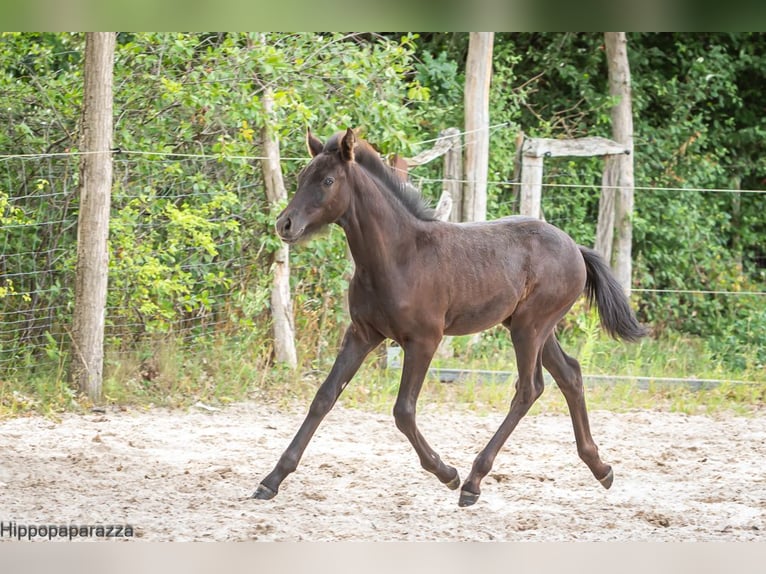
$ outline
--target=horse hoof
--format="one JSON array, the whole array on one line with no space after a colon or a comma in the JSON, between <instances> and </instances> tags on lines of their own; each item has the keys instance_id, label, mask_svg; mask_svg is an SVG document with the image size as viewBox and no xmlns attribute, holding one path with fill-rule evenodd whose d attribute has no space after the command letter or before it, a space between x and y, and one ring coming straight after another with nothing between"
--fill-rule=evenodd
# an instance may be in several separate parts
<instances>
[{"instance_id":1,"label":"horse hoof","mask_svg":"<svg viewBox=\"0 0 766 574\"><path fill-rule=\"evenodd\" d=\"M251 498L255 499L264 500L269 500L275 497L278 492L262 484L259 484L257 489Z\"/></svg>"},{"instance_id":2,"label":"horse hoof","mask_svg":"<svg viewBox=\"0 0 766 574\"><path fill-rule=\"evenodd\" d=\"M458 503L459 507L466 507L471 506L477 502L479 498L480 494L476 494L469 492L465 490L461 490L460 498Z\"/></svg>"},{"instance_id":3,"label":"horse hoof","mask_svg":"<svg viewBox=\"0 0 766 574\"><path fill-rule=\"evenodd\" d=\"M610 467L609 471L606 476L600 479L599 480L599 481L605 489L609 489L612 485L614 478L614 474L612 469Z\"/></svg>"},{"instance_id":4,"label":"horse hoof","mask_svg":"<svg viewBox=\"0 0 766 574\"><path fill-rule=\"evenodd\" d=\"M456 474L454 478L447 483L445 483L447 487L451 490L456 490L460 485L460 480L459 475L456 471Z\"/></svg>"}]
</instances>

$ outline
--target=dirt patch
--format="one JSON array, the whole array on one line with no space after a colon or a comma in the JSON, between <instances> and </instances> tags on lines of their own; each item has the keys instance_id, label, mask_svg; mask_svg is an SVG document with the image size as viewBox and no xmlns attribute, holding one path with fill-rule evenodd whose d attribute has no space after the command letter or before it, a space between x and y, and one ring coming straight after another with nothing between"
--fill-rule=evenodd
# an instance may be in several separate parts
<instances>
[{"instance_id":1,"label":"dirt patch","mask_svg":"<svg viewBox=\"0 0 766 574\"><path fill-rule=\"evenodd\" d=\"M22 524L130 524L138 540L424 540L453 541L462 540L766 541L766 419L728 416L716 418L659 412L591 413L592 430L604 460L614 466L615 480L612 490L604 491L577 456L569 417L545 414L525 418L498 457L477 505L466 509L457 507L458 492L450 491L422 469L408 442L395 428L392 417L336 407L320 427L296 473L286 478L276 499L263 502L248 498L285 448L303 418L303 412L279 412L271 405L248 403L217 411L111 410L103 414L66 415L59 423L40 418L21 418L0 422L0 522ZM419 414L420 429L437 451L465 477L475 455L498 426L503 413L483 415L424 405Z\"/></svg>"}]
</instances>

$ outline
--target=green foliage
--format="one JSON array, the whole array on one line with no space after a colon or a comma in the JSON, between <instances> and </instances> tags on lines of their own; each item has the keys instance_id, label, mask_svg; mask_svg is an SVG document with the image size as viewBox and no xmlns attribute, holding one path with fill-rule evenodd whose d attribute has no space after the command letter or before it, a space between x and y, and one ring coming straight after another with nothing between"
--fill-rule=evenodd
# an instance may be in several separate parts
<instances>
[{"instance_id":1,"label":"green foliage","mask_svg":"<svg viewBox=\"0 0 766 574\"><path fill-rule=\"evenodd\" d=\"M428 127L432 130L440 130L455 126L460 122L456 121L462 117L462 109L459 104L463 89L462 76L459 72L458 62L451 58L447 52L440 52L437 57L427 50L422 50L420 56L420 62L414 65L417 84L428 97L421 100L428 104L422 108L423 115L428 118ZM434 114L434 108L438 110L439 114Z\"/></svg>"},{"instance_id":2,"label":"green foliage","mask_svg":"<svg viewBox=\"0 0 766 574\"><path fill-rule=\"evenodd\" d=\"M82 35L50 33L30 34L4 32L0 34L0 93L11 95L0 109L0 123L9 128L0 130L0 149L5 153L32 153L64 151L67 147L76 145L76 128L81 100L81 71Z\"/></svg>"},{"instance_id":3,"label":"green foliage","mask_svg":"<svg viewBox=\"0 0 766 574\"><path fill-rule=\"evenodd\" d=\"M591 410L606 409L620 412L637 408L712 415L723 413L744 416L760 416L766 403L766 383L757 371L727 373L722 363L711 358L703 340L675 335L625 346L597 334L590 317L582 315L562 338L564 348L588 367L589 373L606 375L601 379L589 379L585 382L588 405ZM105 400L110 404L148 406L187 407L200 403L215 408L246 400L268 401L282 407L305 406L315 393L328 365L303 364L301 376L268 367L268 354L259 335L231 337L201 336L190 342L167 338L150 348L129 353L109 353L104 384ZM91 406L68 386L63 372L52 363L49 369L0 386L0 419L36 412L55 419L64 410L86 412ZM472 377L458 383L443 383L428 375L421 394L420 405L438 405L448 409L465 408L484 413L506 413L513 391L513 376L509 380ZM369 359L339 399L343 405L378 412L390 412L398 390L401 370L382 368ZM439 360L439 365L467 369L515 370L509 348L486 358L476 346L464 348L458 357ZM550 381L543 395L530 412L567 412L566 402ZM725 381L703 391L662 379L693 376ZM637 376L642 380L614 380L614 376ZM51 342L49 349L59 361L57 343ZM592 335L583 335L579 329L591 330Z\"/></svg>"},{"instance_id":4,"label":"green foliage","mask_svg":"<svg viewBox=\"0 0 766 574\"><path fill-rule=\"evenodd\" d=\"M10 203L7 193L0 190L0 228L5 229L28 224L22 209ZM0 300L13 296L18 294L14 285L13 279L8 277L3 277L0 286ZM29 295L22 295L28 299ZM8 238L6 236L6 244Z\"/></svg>"},{"instance_id":5,"label":"green foliage","mask_svg":"<svg viewBox=\"0 0 766 574\"><path fill-rule=\"evenodd\" d=\"M757 87L763 83L766 66L766 43L761 35L746 34L628 34L628 51L631 69L635 148L635 210L633 224L634 285L643 289L679 291L764 291L765 279L763 194L737 194L681 191L677 188L760 189L766 176L763 118L753 116L762 99ZM515 67L515 74L527 79L520 123L529 135L548 137L611 136L602 34L561 34L513 34L501 37L527 56ZM762 317L766 306L766 297L665 292L640 294L637 301L642 319L652 325L656 333L673 330L709 337L722 356L734 357L723 349L746 348L747 362L763 365L760 354L751 352L762 340L756 319L744 329L737 317ZM547 219L570 233L580 243L593 244L602 166L600 160L546 160L546 181L557 185L544 190L543 211ZM512 163L507 153L496 161ZM655 191L647 187L669 188Z\"/></svg>"},{"instance_id":6,"label":"green foliage","mask_svg":"<svg viewBox=\"0 0 766 574\"><path fill-rule=\"evenodd\" d=\"M224 273L224 265L216 268L220 253L219 246L237 234L240 224L230 216L239 205L238 197L231 192L220 190L214 193L203 189L207 183L194 183L195 192L180 199L158 196L156 189L150 188L124 202L111 221L109 304L115 311L109 317L111 323L125 322L132 332L165 333L182 317L200 317L211 310L213 296L231 288L232 278ZM123 201L118 187L114 192L118 203ZM128 336L129 332L121 332L120 336Z\"/></svg>"},{"instance_id":7,"label":"green foliage","mask_svg":"<svg viewBox=\"0 0 766 574\"><path fill-rule=\"evenodd\" d=\"M271 254L279 245L272 228L278 206L270 206L263 192L259 162L240 159L260 154L261 131L267 122L262 102L267 90L275 106L269 127L281 137L285 181L289 189L306 160L304 137L307 124L322 137L349 126L364 128L384 153L409 153L410 134L428 109L429 89L421 84L414 71L415 34L387 38L357 34L182 34L122 33L118 35L114 73L115 113L114 144L124 153L116 155L109 250L110 266L107 324L109 345L126 352L143 340L172 335L245 328L264 336L269 322L268 297ZM3 171L2 215L4 264L1 294L3 316L15 325L34 317L34 330L2 332L2 361L35 361L26 355L21 341L38 342L25 348L43 348L49 336L67 347L75 260L77 160L52 158L33 163L18 159L18 168ZM0 38L0 89L15 96L0 111L0 119L15 130L0 135L0 149L21 154L76 150L81 98L84 34L3 34ZM336 233L295 250L293 279L300 325L318 321L326 333L338 330L349 269L344 242Z\"/></svg>"},{"instance_id":8,"label":"green foliage","mask_svg":"<svg viewBox=\"0 0 766 574\"><path fill-rule=\"evenodd\" d=\"M751 86L754 79L763 75L760 66L752 67L758 58L763 62L764 46L751 35L701 35L691 38L667 34L639 36L646 48L635 57L637 70L633 76L640 79L636 104L640 125L664 127L663 136L642 137L641 153L648 159L640 172L642 179L652 186L716 188L739 188L745 180L757 188L766 173L762 143L752 139L753 130L763 135L763 122L751 123L750 107L756 103ZM713 291L763 291L764 269L760 253L764 229L762 215L763 195L748 195L662 191L637 194L635 231L636 281L647 288ZM721 340L736 341L741 348L755 348L762 340L757 328L733 328L741 316L762 316L766 306L764 297L669 294L649 295L640 303L648 320L667 327L708 337L721 350ZM755 355L748 360L763 365L763 358ZM732 359L731 353L723 351L720 355ZM741 225L744 217L753 225Z\"/></svg>"},{"instance_id":9,"label":"green foliage","mask_svg":"<svg viewBox=\"0 0 766 574\"><path fill-rule=\"evenodd\" d=\"M151 396L151 382L137 375L162 340L183 346L201 335L248 339L247 349L268 361L270 267L279 242L272 229L279 206L270 205L264 193L259 161L261 133L266 124L279 136L286 187L291 191L307 159L304 138L307 125L322 138L347 127L358 127L385 154L414 155L444 128L462 126L467 34L221 33L119 33L115 58L115 147L115 179L109 248L108 357L116 381L128 380ZM766 40L759 34L635 34L628 34L634 105L636 208L634 219L634 286L663 292L636 292L635 299L642 320L651 324L658 338L699 336L716 369L750 373L766 366L766 297L755 295L724 296L679 291L763 291L766 280L764 194L681 191L677 188L761 189L766 178L762 93L766 72ZM0 164L0 314L0 379L19 369L42 371L39 356L64 371L71 354L67 332L72 310L76 236L78 157L5 159ZM516 134L521 130L533 137L611 136L603 34L589 33L496 33L490 104L491 138L489 217L517 212ZM8 96L0 110L0 154L64 153L77 150L82 98L84 34L15 34L0 33L0 91ZM351 268L342 234L335 229L291 251L296 323L306 364L327 366L346 318L345 293ZM585 245L594 241L602 166L601 159L546 159L544 216ZM458 341L462 356L478 355L488 364L506 358L511 347L502 328L474 342ZM580 350L588 367L596 368L609 354L593 336L592 319L576 314L563 329L586 342ZM441 193L439 161L413 170L413 178L433 200ZM164 369L201 371L199 365L166 359ZM273 98L273 113L267 117L263 105L266 94ZM646 362L647 358L616 353L623 361Z\"/></svg>"}]
</instances>

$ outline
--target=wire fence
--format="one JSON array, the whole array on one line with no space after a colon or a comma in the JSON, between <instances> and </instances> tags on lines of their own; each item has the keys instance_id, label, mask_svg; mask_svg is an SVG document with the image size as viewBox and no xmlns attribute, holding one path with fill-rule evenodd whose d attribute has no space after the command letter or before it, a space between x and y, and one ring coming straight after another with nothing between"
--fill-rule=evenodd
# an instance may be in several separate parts
<instances>
[{"instance_id":1,"label":"wire fence","mask_svg":"<svg viewBox=\"0 0 766 574\"><path fill-rule=\"evenodd\" d=\"M260 266L254 234L241 223L264 210L264 200L256 185L242 176L244 159L178 158L153 159L115 159L110 244L109 294L105 320L107 345L125 348L158 335L171 333L182 340L227 327L232 321L230 292L252 282L253 269ZM74 155L5 158L0 164L0 215L3 221L0 242L0 381L20 371L44 369L47 362L58 362L69 345L77 246L77 200L78 158Z\"/></svg>"},{"instance_id":2,"label":"wire fence","mask_svg":"<svg viewBox=\"0 0 766 574\"><path fill-rule=\"evenodd\" d=\"M105 320L107 342L115 348L129 349L158 336L172 336L188 342L204 334L252 329L259 315L268 313L268 257L272 216L260 184L257 156L226 157L122 151L115 155L108 306ZM0 381L62 360L62 351L68 347L74 297L73 290L76 259L79 154L43 154L0 157ZM679 294L725 298L763 297L766 292L753 290L659 289L637 286L635 292L658 295ZM686 189L636 186L636 193L656 191L766 194L765 190ZM547 181L544 189L601 188L599 183L565 184ZM416 178L419 184L441 186L445 180ZM489 181L490 186L508 187L516 181ZM286 161L303 161L307 158L282 158Z\"/></svg>"}]
</instances>

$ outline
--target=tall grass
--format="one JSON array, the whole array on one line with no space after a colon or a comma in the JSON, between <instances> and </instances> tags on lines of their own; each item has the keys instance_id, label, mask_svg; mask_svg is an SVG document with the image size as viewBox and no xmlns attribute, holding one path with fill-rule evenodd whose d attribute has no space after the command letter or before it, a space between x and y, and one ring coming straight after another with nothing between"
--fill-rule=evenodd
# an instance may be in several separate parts
<instances>
[{"instance_id":1,"label":"tall grass","mask_svg":"<svg viewBox=\"0 0 766 574\"><path fill-rule=\"evenodd\" d=\"M304 409L333 364L339 333L328 334L304 326L299 348L303 361L295 373L270 364L271 350L263 336L241 337L201 337L191 342L164 340L135 351L107 353L104 387L105 402L115 405L186 407L199 403L219 407L236 401L261 400L286 408L298 405ZM710 414L724 412L748 415L763 412L766 399L766 378L761 367L733 368L713 354L704 340L671 333L629 345L609 339L602 332L594 315L579 312L561 331L560 340L565 351L579 360L585 375L601 375L599 380L586 379L586 395L590 409L626 410L639 408ZM48 368L40 368L24 378L0 383L0 418L36 413L51 417L65 411L87 411L92 405L72 389L66 378L67 355L56 349L50 349L54 359ZM479 412L506 411L513 393L513 377L506 381L470 375L457 383L442 383L430 375L422 391L420 404L437 404L449 408L468 408ZM456 337L451 340L452 356L435 358L433 367L515 372L515 360L509 336L503 328L488 331L480 337ZM382 366L378 356L371 356L342 395L340 404L378 412L391 412L402 371ZM553 383L531 412L566 412L566 404ZM709 390L692 390L682 383L666 383L665 378L717 379L723 383ZM642 386L629 377L641 377Z\"/></svg>"}]
</instances>

